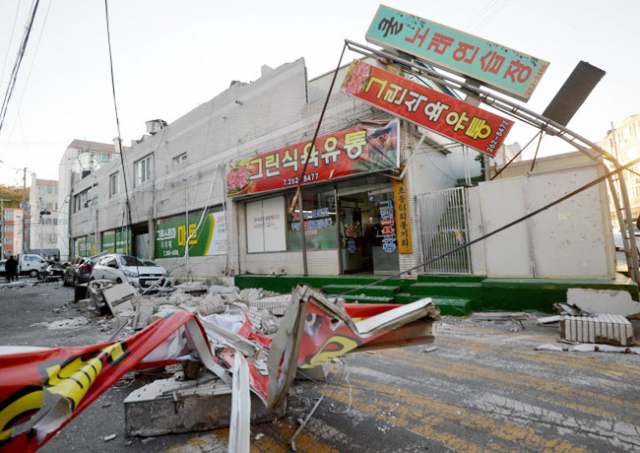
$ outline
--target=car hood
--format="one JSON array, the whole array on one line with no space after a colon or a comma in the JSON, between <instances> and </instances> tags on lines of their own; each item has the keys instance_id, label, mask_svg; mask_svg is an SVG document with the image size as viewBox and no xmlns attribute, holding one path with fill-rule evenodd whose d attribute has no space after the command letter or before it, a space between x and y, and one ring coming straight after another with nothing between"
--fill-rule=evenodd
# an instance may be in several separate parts
<instances>
[{"instance_id":1,"label":"car hood","mask_svg":"<svg viewBox=\"0 0 640 453\"><path fill-rule=\"evenodd\" d=\"M144 266L123 266L122 269L131 272L135 272L144 275L154 274L157 275L166 275L167 271L162 267Z\"/></svg>"}]
</instances>

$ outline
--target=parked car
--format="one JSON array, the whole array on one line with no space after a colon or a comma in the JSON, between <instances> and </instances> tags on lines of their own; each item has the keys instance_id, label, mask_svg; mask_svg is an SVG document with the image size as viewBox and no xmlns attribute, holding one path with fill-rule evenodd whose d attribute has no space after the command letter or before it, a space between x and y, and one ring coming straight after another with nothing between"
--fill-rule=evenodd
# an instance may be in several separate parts
<instances>
[{"instance_id":1,"label":"parked car","mask_svg":"<svg viewBox=\"0 0 640 453\"><path fill-rule=\"evenodd\" d=\"M0 275L4 276L6 272L5 267L6 259L2 259L1 261L0 259Z\"/></svg>"},{"instance_id":2,"label":"parked car","mask_svg":"<svg viewBox=\"0 0 640 453\"><path fill-rule=\"evenodd\" d=\"M66 286L74 286L78 284L86 283L91 280L92 276L93 266L94 264L92 260L88 258L78 257L71 262L69 266L65 269L63 277L63 284Z\"/></svg>"},{"instance_id":3,"label":"parked car","mask_svg":"<svg viewBox=\"0 0 640 453\"><path fill-rule=\"evenodd\" d=\"M65 267L61 263L57 262L51 262L44 270L39 272L38 279L45 281L54 281L60 279L62 279L65 271Z\"/></svg>"},{"instance_id":4,"label":"parked car","mask_svg":"<svg viewBox=\"0 0 640 453\"><path fill-rule=\"evenodd\" d=\"M146 288L158 282L168 276L167 272L163 267L152 261L148 260L142 260L129 255L115 254L107 254L99 259L94 266L92 274L93 280L106 279L113 280L119 283L126 282L137 288Z\"/></svg>"},{"instance_id":5,"label":"parked car","mask_svg":"<svg viewBox=\"0 0 640 453\"><path fill-rule=\"evenodd\" d=\"M40 271L44 271L48 264L43 258L38 255L32 254L19 254L17 260L18 258L18 274L28 274L32 277L37 277Z\"/></svg>"}]
</instances>

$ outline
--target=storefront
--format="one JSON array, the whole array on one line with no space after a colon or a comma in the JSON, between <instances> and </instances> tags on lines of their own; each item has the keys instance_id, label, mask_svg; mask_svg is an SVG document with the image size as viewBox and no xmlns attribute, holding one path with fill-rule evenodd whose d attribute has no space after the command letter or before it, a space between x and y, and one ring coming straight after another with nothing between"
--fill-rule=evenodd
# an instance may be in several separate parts
<instances>
[{"instance_id":1,"label":"storefront","mask_svg":"<svg viewBox=\"0 0 640 453\"><path fill-rule=\"evenodd\" d=\"M310 144L304 143L243 160L232 167L227 181L228 195L238 201L237 206L245 211L245 222L240 227L246 235L247 272L265 272L253 264L262 261L286 264L273 267L293 273L297 270L286 267L287 260L299 263L304 239L307 261L322 262L324 274L393 274L399 271L398 222L393 180L398 174L398 122L394 121L377 128L355 128L319 138L315 143L323 145L312 153L301 191L302 215L296 202L293 206L299 176L284 174L293 154L297 156L299 149L306 158ZM297 175L305 160L299 159ZM358 134L359 140L353 141L354 134ZM285 257L275 255L290 253Z\"/></svg>"}]
</instances>

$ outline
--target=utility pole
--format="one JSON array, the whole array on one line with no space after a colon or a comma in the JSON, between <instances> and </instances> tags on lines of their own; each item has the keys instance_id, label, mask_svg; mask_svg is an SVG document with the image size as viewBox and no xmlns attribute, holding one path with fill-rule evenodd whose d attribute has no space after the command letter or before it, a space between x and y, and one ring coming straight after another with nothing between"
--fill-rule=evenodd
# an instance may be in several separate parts
<instances>
[{"instance_id":1,"label":"utility pole","mask_svg":"<svg viewBox=\"0 0 640 453\"><path fill-rule=\"evenodd\" d=\"M26 221L27 206L26 199L26 177L27 167L24 167L23 172L23 186L22 215L22 254L26 254L27 250Z\"/></svg>"}]
</instances>

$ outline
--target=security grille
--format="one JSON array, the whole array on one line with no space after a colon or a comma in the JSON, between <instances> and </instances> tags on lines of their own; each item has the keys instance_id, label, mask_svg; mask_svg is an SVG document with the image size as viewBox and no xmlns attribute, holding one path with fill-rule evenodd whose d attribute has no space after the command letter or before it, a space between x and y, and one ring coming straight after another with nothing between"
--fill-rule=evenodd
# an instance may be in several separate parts
<instances>
[{"instance_id":1,"label":"security grille","mask_svg":"<svg viewBox=\"0 0 640 453\"><path fill-rule=\"evenodd\" d=\"M424 257L427 260L443 254L469 241L467 211L467 195L466 188L455 188L432 192L417 197L421 223L421 231ZM431 274L472 274L470 248L465 248L453 254L425 266L424 272Z\"/></svg>"}]
</instances>

